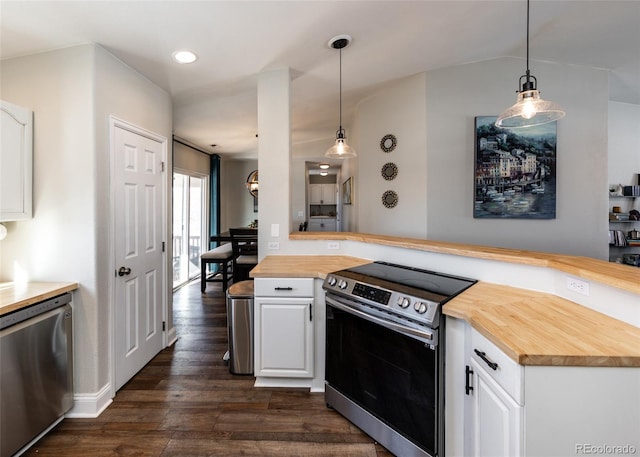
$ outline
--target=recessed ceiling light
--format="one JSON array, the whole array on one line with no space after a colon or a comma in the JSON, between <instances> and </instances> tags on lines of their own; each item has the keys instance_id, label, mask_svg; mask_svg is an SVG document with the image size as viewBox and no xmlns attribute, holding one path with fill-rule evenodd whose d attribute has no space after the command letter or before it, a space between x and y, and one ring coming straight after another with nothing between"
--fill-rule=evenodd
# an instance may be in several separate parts
<instances>
[{"instance_id":1,"label":"recessed ceiling light","mask_svg":"<svg viewBox=\"0 0 640 457\"><path fill-rule=\"evenodd\" d=\"M175 51L172 55L173 59L177 62L182 64L186 64L195 62L199 58L196 54L190 51L184 50L179 51Z\"/></svg>"}]
</instances>

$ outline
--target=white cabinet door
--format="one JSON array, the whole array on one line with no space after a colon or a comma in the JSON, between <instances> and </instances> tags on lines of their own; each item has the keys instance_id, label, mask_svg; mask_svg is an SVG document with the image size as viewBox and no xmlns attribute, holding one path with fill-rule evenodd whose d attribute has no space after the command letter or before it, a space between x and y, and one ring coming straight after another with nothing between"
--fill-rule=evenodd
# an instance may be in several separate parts
<instances>
[{"instance_id":1,"label":"white cabinet door","mask_svg":"<svg viewBox=\"0 0 640 457\"><path fill-rule=\"evenodd\" d=\"M336 204L337 199L336 190L336 184L332 183L328 184L309 184L309 194L310 204Z\"/></svg>"},{"instance_id":2,"label":"white cabinet door","mask_svg":"<svg viewBox=\"0 0 640 457\"><path fill-rule=\"evenodd\" d=\"M335 218L314 218L309 221L308 231L336 231L337 227L336 220Z\"/></svg>"},{"instance_id":3,"label":"white cabinet door","mask_svg":"<svg viewBox=\"0 0 640 457\"><path fill-rule=\"evenodd\" d=\"M314 374L314 368L313 298L256 297L255 296L255 343L254 347L255 367L255 375L266 377L311 378Z\"/></svg>"},{"instance_id":4,"label":"white cabinet door","mask_svg":"<svg viewBox=\"0 0 640 457\"><path fill-rule=\"evenodd\" d=\"M519 405L498 384L476 361L472 359L470 365L473 372L473 390L471 394L471 429L468 436L472 450L467 454L479 457L516 457L522 455L522 421L523 407Z\"/></svg>"},{"instance_id":5,"label":"white cabinet door","mask_svg":"<svg viewBox=\"0 0 640 457\"><path fill-rule=\"evenodd\" d=\"M322 184L310 184L309 187L309 194L310 204L322 204Z\"/></svg>"},{"instance_id":6,"label":"white cabinet door","mask_svg":"<svg viewBox=\"0 0 640 457\"><path fill-rule=\"evenodd\" d=\"M322 188L322 196L323 204L336 204L337 200L336 184L321 184Z\"/></svg>"},{"instance_id":7,"label":"white cabinet door","mask_svg":"<svg viewBox=\"0 0 640 457\"><path fill-rule=\"evenodd\" d=\"M4 101L0 101L0 124L1 128L0 139L0 221L13 221L27 219L32 217L32 172L33 112L27 109Z\"/></svg>"}]
</instances>

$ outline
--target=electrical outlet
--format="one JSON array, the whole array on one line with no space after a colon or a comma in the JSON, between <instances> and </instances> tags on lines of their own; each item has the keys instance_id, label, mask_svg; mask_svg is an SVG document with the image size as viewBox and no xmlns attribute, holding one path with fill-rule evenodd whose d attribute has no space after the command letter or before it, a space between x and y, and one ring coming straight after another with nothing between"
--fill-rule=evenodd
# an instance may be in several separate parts
<instances>
[{"instance_id":1,"label":"electrical outlet","mask_svg":"<svg viewBox=\"0 0 640 457\"><path fill-rule=\"evenodd\" d=\"M589 283L585 281L575 278L571 277L567 277L567 289L574 292L587 296L589 295Z\"/></svg>"},{"instance_id":2,"label":"electrical outlet","mask_svg":"<svg viewBox=\"0 0 640 457\"><path fill-rule=\"evenodd\" d=\"M268 242L268 249L271 250L279 250L279 242Z\"/></svg>"},{"instance_id":3,"label":"electrical outlet","mask_svg":"<svg viewBox=\"0 0 640 457\"><path fill-rule=\"evenodd\" d=\"M340 248L340 243L338 242L333 242L329 241L331 242L327 242L327 249L336 250Z\"/></svg>"}]
</instances>

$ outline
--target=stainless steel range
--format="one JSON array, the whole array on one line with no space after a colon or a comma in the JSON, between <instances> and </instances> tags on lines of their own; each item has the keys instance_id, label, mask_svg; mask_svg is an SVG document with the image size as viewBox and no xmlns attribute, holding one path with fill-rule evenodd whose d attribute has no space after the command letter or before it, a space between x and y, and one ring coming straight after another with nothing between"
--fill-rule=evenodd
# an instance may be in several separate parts
<instances>
[{"instance_id":1,"label":"stainless steel range","mask_svg":"<svg viewBox=\"0 0 640 457\"><path fill-rule=\"evenodd\" d=\"M444 303L474 284L475 280L383 262L369 264L328 274L323 284L326 294L326 402L394 454L404 457L416 456L429 457L444 456L444 319L440 310Z\"/></svg>"}]
</instances>

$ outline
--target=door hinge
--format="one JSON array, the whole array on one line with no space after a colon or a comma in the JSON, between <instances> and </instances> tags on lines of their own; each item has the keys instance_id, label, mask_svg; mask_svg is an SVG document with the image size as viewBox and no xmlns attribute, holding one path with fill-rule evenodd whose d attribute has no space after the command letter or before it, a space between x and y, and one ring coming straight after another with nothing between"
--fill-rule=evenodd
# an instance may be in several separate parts
<instances>
[{"instance_id":1,"label":"door hinge","mask_svg":"<svg viewBox=\"0 0 640 457\"><path fill-rule=\"evenodd\" d=\"M162 323L162 331L166 331L166 323L164 320Z\"/></svg>"},{"instance_id":2,"label":"door hinge","mask_svg":"<svg viewBox=\"0 0 640 457\"><path fill-rule=\"evenodd\" d=\"M165 252L165 241L162 241L162 252Z\"/></svg>"},{"instance_id":3,"label":"door hinge","mask_svg":"<svg viewBox=\"0 0 640 457\"><path fill-rule=\"evenodd\" d=\"M163 160L161 163L161 171L164 172L165 170L165 163Z\"/></svg>"}]
</instances>

